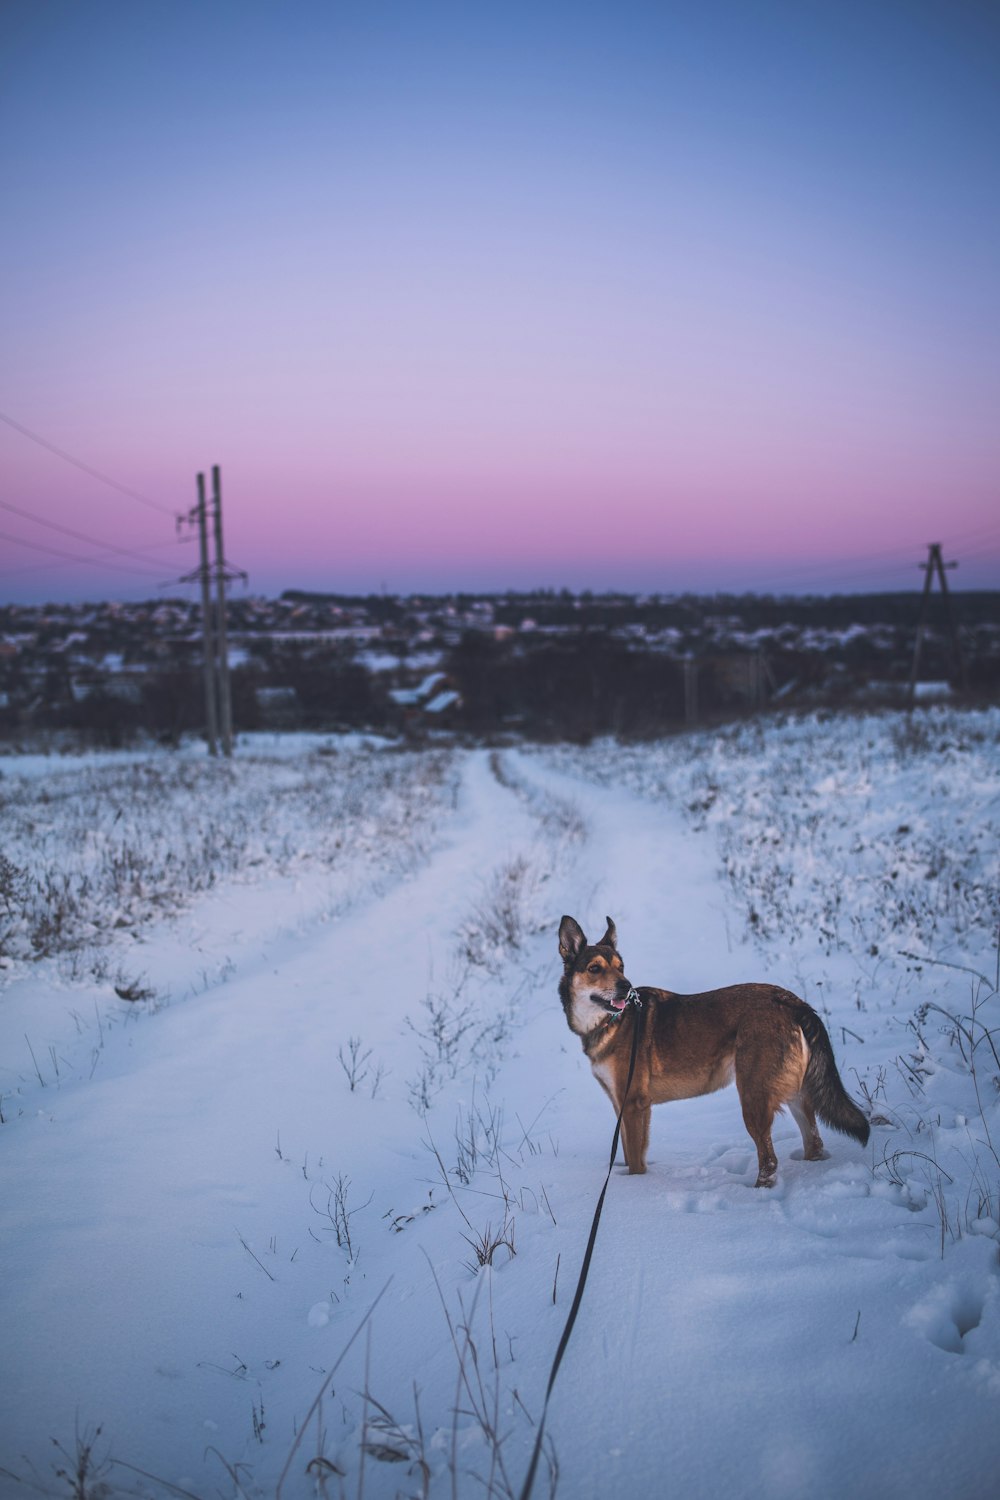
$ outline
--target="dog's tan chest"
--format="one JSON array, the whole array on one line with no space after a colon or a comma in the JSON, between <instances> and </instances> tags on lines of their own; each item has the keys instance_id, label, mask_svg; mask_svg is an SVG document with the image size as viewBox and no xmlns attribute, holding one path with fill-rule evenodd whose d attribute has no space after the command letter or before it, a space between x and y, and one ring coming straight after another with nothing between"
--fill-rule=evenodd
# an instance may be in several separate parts
<instances>
[{"instance_id":1,"label":"dog's tan chest","mask_svg":"<svg viewBox=\"0 0 1000 1500\"><path fill-rule=\"evenodd\" d=\"M612 1098L616 1099L615 1085L616 1077L615 1072L609 1060L591 1060L592 1074Z\"/></svg>"}]
</instances>

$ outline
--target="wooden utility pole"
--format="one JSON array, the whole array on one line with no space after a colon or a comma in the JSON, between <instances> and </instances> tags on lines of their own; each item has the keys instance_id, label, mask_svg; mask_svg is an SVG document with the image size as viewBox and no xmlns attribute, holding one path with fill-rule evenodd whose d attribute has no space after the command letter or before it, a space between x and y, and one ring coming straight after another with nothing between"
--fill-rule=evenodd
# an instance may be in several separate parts
<instances>
[{"instance_id":1,"label":"wooden utility pole","mask_svg":"<svg viewBox=\"0 0 1000 1500\"><path fill-rule=\"evenodd\" d=\"M201 588L201 607L203 646L203 672L205 699L206 727L208 746L211 755L217 755L217 730L214 641L211 614L210 572L204 474L197 474L198 503L196 508L200 551L200 566L198 570Z\"/></svg>"},{"instance_id":2,"label":"wooden utility pole","mask_svg":"<svg viewBox=\"0 0 1000 1500\"><path fill-rule=\"evenodd\" d=\"M182 520L197 526L200 552L199 566L181 579L182 583L199 581L201 596L201 619L206 738L210 754L214 757L218 752L218 727L215 640L212 619L211 581L212 571L209 557L205 476L200 472L196 478L198 503Z\"/></svg>"},{"instance_id":3,"label":"wooden utility pole","mask_svg":"<svg viewBox=\"0 0 1000 1500\"><path fill-rule=\"evenodd\" d=\"M223 754L228 758L232 756L232 714L226 624L226 607L225 588L227 576L223 544L220 467L216 464L212 470L213 495L212 499L215 548L215 570L217 594L216 607L216 635L218 647L218 670L220 737Z\"/></svg>"},{"instance_id":4,"label":"wooden utility pole","mask_svg":"<svg viewBox=\"0 0 1000 1500\"><path fill-rule=\"evenodd\" d=\"M231 757L233 747L232 716L227 642L225 586L228 580L239 577L246 581L247 575L241 570L230 569L225 562L222 533L220 468L213 466L212 514L215 555L214 564L209 555L208 509L204 473L197 474L198 505L187 515L186 522L197 524L200 549L200 566L179 580L184 583L198 581L201 588L201 597L206 733L210 754L217 755L220 742L223 755ZM213 616L211 587L213 576L216 584L215 622Z\"/></svg>"},{"instance_id":5,"label":"wooden utility pole","mask_svg":"<svg viewBox=\"0 0 1000 1500\"><path fill-rule=\"evenodd\" d=\"M967 671L951 603L945 571L959 566L957 562L943 563L941 543L928 544L928 557L925 563L917 564L925 570L925 577L915 643L908 698L909 706L914 704L921 655L927 628L927 618L933 579L936 575L939 580L952 649L953 660L963 691L967 686Z\"/></svg>"}]
</instances>

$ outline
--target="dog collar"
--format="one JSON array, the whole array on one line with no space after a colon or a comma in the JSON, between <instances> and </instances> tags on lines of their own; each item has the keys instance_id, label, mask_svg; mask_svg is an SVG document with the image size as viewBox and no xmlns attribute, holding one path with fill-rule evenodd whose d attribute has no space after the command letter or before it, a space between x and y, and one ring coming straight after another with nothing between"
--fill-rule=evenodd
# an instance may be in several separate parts
<instances>
[{"instance_id":1,"label":"dog collar","mask_svg":"<svg viewBox=\"0 0 1000 1500\"><path fill-rule=\"evenodd\" d=\"M613 1011L610 1018L613 1023L619 1022L630 1004L635 1006L638 1010L642 1008L642 1002L640 997L634 987L629 990L621 1010Z\"/></svg>"}]
</instances>

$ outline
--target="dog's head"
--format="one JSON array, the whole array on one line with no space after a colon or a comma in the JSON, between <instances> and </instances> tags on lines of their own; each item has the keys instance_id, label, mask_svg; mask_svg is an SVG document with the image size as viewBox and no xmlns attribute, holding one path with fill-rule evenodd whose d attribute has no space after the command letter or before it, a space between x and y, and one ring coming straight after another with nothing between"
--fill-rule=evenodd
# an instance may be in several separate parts
<instances>
[{"instance_id":1,"label":"dog's head","mask_svg":"<svg viewBox=\"0 0 1000 1500\"><path fill-rule=\"evenodd\" d=\"M589 944L581 927L571 916L563 916L559 930L559 950L565 968L560 985L560 994L570 1028L582 1036L612 1016L620 1015L634 994L633 987L624 974L623 960L617 950L617 935L614 922L608 916L606 932L597 944Z\"/></svg>"}]
</instances>

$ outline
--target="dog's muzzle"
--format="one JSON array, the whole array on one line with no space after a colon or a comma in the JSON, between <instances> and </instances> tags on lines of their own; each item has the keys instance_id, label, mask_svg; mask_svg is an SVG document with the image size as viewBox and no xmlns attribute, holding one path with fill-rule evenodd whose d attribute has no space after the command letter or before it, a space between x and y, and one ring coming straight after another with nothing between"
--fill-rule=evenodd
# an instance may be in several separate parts
<instances>
[{"instance_id":1,"label":"dog's muzzle","mask_svg":"<svg viewBox=\"0 0 1000 1500\"><path fill-rule=\"evenodd\" d=\"M614 1013L621 1015L629 1004L634 1004L637 1008L641 1008L642 1002L635 988L630 985L624 994L617 994L614 999L608 1004Z\"/></svg>"}]
</instances>

